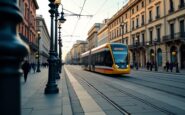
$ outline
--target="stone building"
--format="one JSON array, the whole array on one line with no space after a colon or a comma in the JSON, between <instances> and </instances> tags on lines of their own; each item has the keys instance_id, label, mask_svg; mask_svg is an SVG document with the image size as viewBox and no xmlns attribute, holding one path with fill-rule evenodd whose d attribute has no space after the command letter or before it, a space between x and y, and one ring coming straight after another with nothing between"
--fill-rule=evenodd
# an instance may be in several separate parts
<instances>
[{"instance_id":1,"label":"stone building","mask_svg":"<svg viewBox=\"0 0 185 115\"><path fill-rule=\"evenodd\" d=\"M35 62L35 53L36 53L38 48L37 43L37 38L36 21L36 11L39 7L36 0L19 0L19 7L23 16L23 22L19 24L18 29L19 34L21 39L28 45L30 49L30 53L27 58L30 62Z\"/></svg>"},{"instance_id":2,"label":"stone building","mask_svg":"<svg viewBox=\"0 0 185 115\"><path fill-rule=\"evenodd\" d=\"M112 16L108 23L108 36L110 42L118 42L123 43L128 45L130 54L130 60L131 64L138 63L140 67L144 67L147 61L154 63L156 63L158 67L163 67L167 61L175 63L178 63L181 68L185 68L185 55L183 55L185 52L185 0L129 0L129 2L119 10L116 14Z\"/></svg>"},{"instance_id":3,"label":"stone building","mask_svg":"<svg viewBox=\"0 0 185 115\"><path fill-rule=\"evenodd\" d=\"M101 28L103 24L99 23L95 23L88 32L88 36L87 40L88 44L88 49L91 49L98 46L98 32L100 28Z\"/></svg>"},{"instance_id":4,"label":"stone building","mask_svg":"<svg viewBox=\"0 0 185 115\"><path fill-rule=\"evenodd\" d=\"M40 58L40 62L41 64L43 63L47 63L47 60L49 56L50 42L50 38L49 34L44 18L43 19L42 15L37 15L36 20L36 30L39 31L40 31L40 37L41 37L39 45ZM38 43L38 38L37 41Z\"/></svg>"}]
</instances>

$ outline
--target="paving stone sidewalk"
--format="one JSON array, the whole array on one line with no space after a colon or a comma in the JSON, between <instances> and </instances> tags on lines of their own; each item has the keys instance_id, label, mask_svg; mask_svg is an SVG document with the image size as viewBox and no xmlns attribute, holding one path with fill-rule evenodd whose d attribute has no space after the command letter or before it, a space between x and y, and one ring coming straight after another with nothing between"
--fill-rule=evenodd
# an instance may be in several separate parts
<instances>
[{"instance_id":1,"label":"paving stone sidewalk","mask_svg":"<svg viewBox=\"0 0 185 115\"><path fill-rule=\"evenodd\" d=\"M44 92L48 79L48 68L42 68L40 73L34 73L31 71L28 75L27 81L25 84L23 77L21 77L21 115L61 115L62 111L62 83L62 79L56 81L59 89L59 93L57 94L49 94L45 95Z\"/></svg>"}]
</instances>

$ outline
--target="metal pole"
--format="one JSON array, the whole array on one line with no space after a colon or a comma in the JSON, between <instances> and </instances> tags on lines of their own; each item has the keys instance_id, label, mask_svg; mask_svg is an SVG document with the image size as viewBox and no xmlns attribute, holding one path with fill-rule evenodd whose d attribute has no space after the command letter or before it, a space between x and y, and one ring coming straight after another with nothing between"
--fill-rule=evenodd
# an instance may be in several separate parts
<instances>
[{"instance_id":1,"label":"metal pole","mask_svg":"<svg viewBox=\"0 0 185 115\"><path fill-rule=\"evenodd\" d=\"M56 63L55 63L57 59L56 58L53 45L53 39L54 41L53 34L53 21L55 10L55 6L54 1L56 0L49 0L50 4L49 5L51 9L49 11L51 15L50 14L51 20L51 31L50 29L51 33L50 45L50 49L49 53L50 55L48 59L49 66L48 75L48 80L45 90L45 94L54 94L59 92L59 90L56 83L55 78L55 71Z\"/></svg>"},{"instance_id":2,"label":"metal pole","mask_svg":"<svg viewBox=\"0 0 185 115\"><path fill-rule=\"evenodd\" d=\"M38 60L37 65L37 72L41 72L40 67L40 40L41 38L39 33L38 36L38 58L37 62Z\"/></svg>"},{"instance_id":3,"label":"metal pole","mask_svg":"<svg viewBox=\"0 0 185 115\"><path fill-rule=\"evenodd\" d=\"M60 23L58 29L59 27L59 54L60 64L59 71L61 74L62 64L62 58L61 54L62 56L62 50L61 52L62 48L61 50L62 45L61 40L62 42L61 37L61 30L60 32L61 28L61 26Z\"/></svg>"},{"instance_id":4,"label":"metal pole","mask_svg":"<svg viewBox=\"0 0 185 115\"><path fill-rule=\"evenodd\" d=\"M158 71L157 63L157 59L156 58L157 58L156 53L156 40L154 44L155 45L155 71Z\"/></svg>"},{"instance_id":5,"label":"metal pole","mask_svg":"<svg viewBox=\"0 0 185 115\"><path fill-rule=\"evenodd\" d=\"M0 115L20 115L21 113L21 102L20 89L20 78L22 74L21 68L21 64L25 56L28 54L29 50L28 46L24 43L22 41L17 35L17 26L22 20L22 16L20 11L18 8L17 3L18 5L18 0L0 0L0 92L1 90L0 99Z\"/></svg>"},{"instance_id":6,"label":"metal pole","mask_svg":"<svg viewBox=\"0 0 185 115\"><path fill-rule=\"evenodd\" d=\"M55 4L55 55L57 59L55 63L56 63L56 67L55 65L56 68L55 69L56 73L55 71L56 77L56 79L60 79L59 70L59 63L58 50L58 45L57 40L58 42L57 38L57 34L58 34L57 30L58 24L58 17L59 15L58 10L59 4Z\"/></svg>"}]
</instances>

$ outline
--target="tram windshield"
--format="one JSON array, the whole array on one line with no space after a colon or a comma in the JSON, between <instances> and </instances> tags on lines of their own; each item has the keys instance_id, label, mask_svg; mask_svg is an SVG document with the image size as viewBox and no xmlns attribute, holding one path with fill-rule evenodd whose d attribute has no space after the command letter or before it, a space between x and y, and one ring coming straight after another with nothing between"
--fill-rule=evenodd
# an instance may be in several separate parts
<instances>
[{"instance_id":1,"label":"tram windshield","mask_svg":"<svg viewBox=\"0 0 185 115\"><path fill-rule=\"evenodd\" d=\"M128 51L127 46L120 44L112 44L111 46L113 55L115 62L115 64L120 65L120 64L123 65L123 64L126 65L128 64Z\"/></svg>"}]
</instances>

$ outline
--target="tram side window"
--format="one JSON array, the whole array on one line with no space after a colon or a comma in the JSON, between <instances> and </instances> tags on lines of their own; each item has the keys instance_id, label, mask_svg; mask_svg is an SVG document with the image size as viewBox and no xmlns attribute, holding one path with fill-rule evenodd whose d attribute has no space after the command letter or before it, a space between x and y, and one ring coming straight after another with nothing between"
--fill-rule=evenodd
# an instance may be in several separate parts
<instances>
[{"instance_id":1,"label":"tram side window","mask_svg":"<svg viewBox=\"0 0 185 115\"><path fill-rule=\"evenodd\" d=\"M110 66L111 67L113 63L110 51L109 51L105 53L105 64L106 66Z\"/></svg>"}]
</instances>

